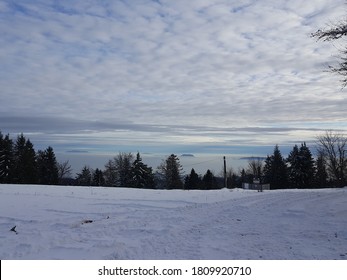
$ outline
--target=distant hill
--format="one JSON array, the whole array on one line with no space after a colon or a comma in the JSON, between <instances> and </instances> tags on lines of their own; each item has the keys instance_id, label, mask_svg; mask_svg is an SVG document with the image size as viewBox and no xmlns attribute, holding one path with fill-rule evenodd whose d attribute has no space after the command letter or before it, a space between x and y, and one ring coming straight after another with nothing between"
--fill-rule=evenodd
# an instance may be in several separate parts
<instances>
[{"instance_id":1,"label":"distant hill","mask_svg":"<svg viewBox=\"0 0 347 280\"><path fill-rule=\"evenodd\" d=\"M196 157L192 154L182 154L181 157Z\"/></svg>"},{"instance_id":2,"label":"distant hill","mask_svg":"<svg viewBox=\"0 0 347 280\"><path fill-rule=\"evenodd\" d=\"M256 157L250 156L252 157L241 157L240 160L266 160L266 157Z\"/></svg>"}]
</instances>

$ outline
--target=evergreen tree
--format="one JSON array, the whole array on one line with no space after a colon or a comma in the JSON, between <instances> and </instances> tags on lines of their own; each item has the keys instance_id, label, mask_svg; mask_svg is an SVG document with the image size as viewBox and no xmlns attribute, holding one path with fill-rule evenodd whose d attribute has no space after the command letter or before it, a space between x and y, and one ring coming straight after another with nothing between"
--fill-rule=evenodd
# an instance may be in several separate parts
<instances>
[{"instance_id":1,"label":"evergreen tree","mask_svg":"<svg viewBox=\"0 0 347 280\"><path fill-rule=\"evenodd\" d=\"M288 170L289 180L291 187L300 188L308 188L313 187L314 183L314 179L315 171L314 161L311 153L309 149L304 142L299 149L297 145L294 146L292 150L287 159L289 165Z\"/></svg>"},{"instance_id":2,"label":"evergreen tree","mask_svg":"<svg viewBox=\"0 0 347 280\"><path fill-rule=\"evenodd\" d=\"M204 189L214 189L218 188L216 179L212 172L208 169L206 173L203 177L202 181Z\"/></svg>"},{"instance_id":3,"label":"evergreen tree","mask_svg":"<svg viewBox=\"0 0 347 280\"><path fill-rule=\"evenodd\" d=\"M131 171L132 177L131 182L131 186L137 188L153 188L154 186L154 178L152 170L152 168L143 163L142 159L139 152L138 152L136 156L136 158L132 165Z\"/></svg>"},{"instance_id":4,"label":"evergreen tree","mask_svg":"<svg viewBox=\"0 0 347 280\"><path fill-rule=\"evenodd\" d=\"M192 167L190 175L186 175L184 187L186 189L197 189L201 188L201 180L199 176Z\"/></svg>"},{"instance_id":5,"label":"evergreen tree","mask_svg":"<svg viewBox=\"0 0 347 280\"><path fill-rule=\"evenodd\" d=\"M299 153L299 149L297 145L295 145L292 150L289 154L287 160L289 164L288 171L288 176L291 187L298 188L302 187L303 182L303 178L301 157Z\"/></svg>"},{"instance_id":6,"label":"evergreen tree","mask_svg":"<svg viewBox=\"0 0 347 280\"><path fill-rule=\"evenodd\" d=\"M21 136L18 136L14 146L14 170L13 177L14 175L13 182L16 183L26 183L24 182L25 172L25 155L24 157L25 151L25 146L26 140L23 134L19 135Z\"/></svg>"},{"instance_id":7,"label":"evergreen tree","mask_svg":"<svg viewBox=\"0 0 347 280\"><path fill-rule=\"evenodd\" d=\"M159 170L162 174L164 178L165 182L165 187L169 189L179 189L183 188L183 184L181 178L182 167L177 156L178 155L171 154L158 168Z\"/></svg>"},{"instance_id":8,"label":"evergreen tree","mask_svg":"<svg viewBox=\"0 0 347 280\"><path fill-rule=\"evenodd\" d=\"M103 173L100 169L96 168L97 169L93 172L92 179L92 185L95 186L103 186L105 185L105 181L104 178Z\"/></svg>"},{"instance_id":9,"label":"evergreen tree","mask_svg":"<svg viewBox=\"0 0 347 280\"><path fill-rule=\"evenodd\" d=\"M84 166L81 171L81 173L77 173L76 179L77 185L84 186L90 186L92 182L92 171L88 166Z\"/></svg>"},{"instance_id":10,"label":"evergreen tree","mask_svg":"<svg viewBox=\"0 0 347 280\"><path fill-rule=\"evenodd\" d=\"M25 184L33 184L37 183L37 175L36 158L36 154L33 145L28 138L27 141L23 134L17 137L17 140L14 146L14 183Z\"/></svg>"},{"instance_id":11,"label":"evergreen tree","mask_svg":"<svg viewBox=\"0 0 347 280\"><path fill-rule=\"evenodd\" d=\"M13 156L13 142L9 137L9 135L3 136L0 131L0 183L11 183L12 181L12 177L14 161Z\"/></svg>"},{"instance_id":12,"label":"evergreen tree","mask_svg":"<svg viewBox=\"0 0 347 280\"><path fill-rule=\"evenodd\" d=\"M264 183L269 183L272 190L273 189L280 189L287 188L288 186L287 168L284 160L279 149L278 145L276 145L274 149L274 151L273 155L267 157L264 168Z\"/></svg>"},{"instance_id":13,"label":"evergreen tree","mask_svg":"<svg viewBox=\"0 0 347 280\"><path fill-rule=\"evenodd\" d=\"M326 165L325 158L323 154L319 153L316 162L316 166L317 172L316 170L315 182L317 185L317 187L326 187L328 182L328 174L326 169Z\"/></svg>"},{"instance_id":14,"label":"evergreen tree","mask_svg":"<svg viewBox=\"0 0 347 280\"><path fill-rule=\"evenodd\" d=\"M54 185L58 184L58 166L55 154L52 147L49 146L46 150L42 151L38 151L37 159L38 175L38 179L40 184L50 185Z\"/></svg>"},{"instance_id":15,"label":"evergreen tree","mask_svg":"<svg viewBox=\"0 0 347 280\"><path fill-rule=\"evenodd\" d=\"M315 163L312 154L310 150L307 146L305 142L301 145L299 152L300 158L303 177L302 178L302 187L310 188L314 187L314 179L316 171L315 167Z\"/></svg>"}]
</instances>

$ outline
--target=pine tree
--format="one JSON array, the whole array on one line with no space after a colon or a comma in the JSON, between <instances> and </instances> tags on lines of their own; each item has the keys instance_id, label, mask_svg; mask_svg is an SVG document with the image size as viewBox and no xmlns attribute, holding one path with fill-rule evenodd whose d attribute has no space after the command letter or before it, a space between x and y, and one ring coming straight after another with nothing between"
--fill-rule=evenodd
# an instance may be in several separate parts
<instances>
[{"instance_id":1,"label":"pine tree","mask_svg":"<svg viewBox=\"0 0 347 280\"><path fill-rule=\"evenodd\" d=\"M297 145L295 145L292 150L289 154L287 160L287 161L289 165L288 170L288 174L289 180L291 187L298 188L302 187L303 179L301 160L299 152L299 149Z\"/></svg>"},{"instance_id":2,"label":"pine tree","mask_svg":"<svg viewBox=\"0 0 347 280\"><path fill-rule=\"evenodd\" d=\"M138 152L136 156L136 158L132 165L131 171L132 177L131 182L131 186L137 188L153 188L154 186L154 178L152 170L152 168L143 163L142 159L139 152Z\"/></svg>"},{"instance_id":3,"label":"pine tree","mask_svg":"<svg viewBox=\"0 0 347 280\"><path fill-rule=\"evenodd\" d=\"M163 175L165 182L165 187L169 189L179 189L183 188L183 184L181 178L182 167L177 156L178 155L171 154L158 168L162 175Z\"/></svg>"},{"instance_id":4,"label":"pine tree","mask_svg":"<svg viewBox=\"0 0 347 280\"><path fill-rule=\"evenodd\" d=\"M14 146L14 183L25 184L33 184L37 183L37 175L36 158L36 154L33 145L28 138L27 141L23 134L17 137L17 140Z\"/></svg>"},{"instance_id":5,"label":"pine tree","mask_svg":"<svg viewBox=\"0 0 347 280\"><path fill-rule=\"evenodd\" d=\"M272 190L273 189L280 189L287 188L288 186L287 168L284 160L279 149L278 145L276 145L274 149L274 151L273 155L267 157L264 168L264 183L269 183Z\"/></svg>"},{"instance_id":6,"label":"pine tree","mask_svg":"<svg viewBox=\"0 0 347 280\"><path fill-rule=\"evenodd\" d=\"M46 150L43 151L39 150L38 153L37 157L38 179L40 184L50 185L54 185L58 184L58 165L55 154L52 147L49 146Z\"/></svg>"},{"instance_id":7,"label":"pine tree","mask_svg":"<svg viewBox=\"0 0 347 280\"><path fill-rule=\"evenodd\" d=\"M81 173L77 173L76 180L77 184L81 186L90 186L92 182L92 171L88 166L84 166L81 171Z\"/></svg>"},{"instance_id":8,"label":"pine tree","mask_svg":"<svg viewBox=\"0 0 347 280\"><path fill-rule=\"evenodd\" d=\"M316 169L317 169L315 177L315 182L317 185L317 187L326 187L328 182L328 174L326 168L326 164L324 155L323 155L320 153L319 152L316 162Z\"/></svg>"},{"instance_id":9,"label":"pine tree","mask_svg":"<svg viewBox=\"0 0 347 280\"><path fill-rule=\"evenodd\" d=\"M25 174L25 167L24 169L25 163L24 155L25 153L25 146L26 140L23 134L19 135L21 136L18 136L14 146L14 170L13 177L14 175L13 182L16 183L26 183L24 182Z\"/></svg>"},{"instance_id":10,"label":"pine tree","mask_svg":"<svg viewBox=\"0 0 347 280\"><path fill-rule=\"evenodd\" d=\"M312 154L310 150L307 146L305 142L301 145L299 152L301 163L302 172L301 173L303 174L302 181L302 187L309 188L315 187L314 186L314 177L316 172L314 160Z\"/></svg>"},{"instance_id":11,"label":"pine tree","mask_svg":"<svg viewBox=\"0 0 347 280\"><path fill-rule=\"evenodd\" d=\"M304 142L299 149L297 145L294 146L292 150L287 159L289 165L288 170L289 175L289 179L291 187L300 188L309 188L313 187L314 183L314 178L315 170L314 161L311 152Z\"/></svg>"},{"instance_id":12,"label":"pine tree","mask_svg":"<svg viewBox=\"0 0 347 280\"><path fill-rule=\"evenodd\" d=\"M203 177L202 181L204 189L215 189L219 186L217 186L217 182L215 177L212 172L208 169L206 173Z\"/></svg>"},{"instance_id":13,"label":"pine tree","mask_svg":"<svg viewBox=\"0 0 347 280\"><path fill-rule=\"evenodd\" d=\"M100 169L96 168L97 169L93 172L92 179L92 185L95 186L104 186L105 184L105 180L103 174L103 173Z\"/></svg>"},{"instance_id":14,"label":"pine tree","mask_svg":"<svg viewBox=\"0 0 347 280\"><path fill-rule=\"evenodd\" d=\"M201 188L202 183L200 178L198 174L197 174L193 168L192 167L190 175L187 175L185 179L184 189L197 189Z\"/></svg>"},{"instance_id":15,"label":"pine tree","mask_svg":"<svg viewBox=\"0 0 347 280\"><path fill-rule=\"evenodd\" d=\"M9 135L3 136L0 131L0 183L11 183L12 181L13 167L14 162L13 153L13 142L9 137Z\"/></svg>"}]
</instances>

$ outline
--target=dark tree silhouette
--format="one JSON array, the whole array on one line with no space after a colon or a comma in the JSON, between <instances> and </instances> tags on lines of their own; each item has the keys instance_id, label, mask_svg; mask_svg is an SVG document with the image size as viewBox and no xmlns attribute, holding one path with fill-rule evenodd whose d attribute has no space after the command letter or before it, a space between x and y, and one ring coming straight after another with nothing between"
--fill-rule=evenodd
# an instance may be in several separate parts
<instances>
[{"instance_id":1,"label":"dark tree silhouette","mask_svg":"<svg viewBox=\"0 0 347 280\"><path fill-rule=\"evenodd\" d=\"M341 21L334 24L331 24L328 28L324 29L320 29L314 33L311 34L312 37L317 38L317 40L330 41L337 40L347 35L347 22L346 17L345 19ZM330 65L329 66L330 71L337 74L342 76L342 80L341 80L343 89L347 84L347 47L344 47L346 48L340 50L340 61L336 66Z\"/></svg>"},{"instance_id":2,"label":"dark tree silhouette","mask_svg":"<svg viewBox=\"0 0 347 280\"><path fill-rule=\"evenodd\" d=\"M37 159L38 177L38 181L40 184L53 185L58 184L58 169L56 157L52 147L48 147L46 150L42 151L39 150L37 154Z\"/></svg>"},{"instance_id":3,"label":"dark tree silhouette","mask_svg":"<svg viewBox=\"0 0 347 280\"><path fill-rule=\"evenodd\" d=\"M287 188L288 184L287 167L279 149L278 145L276 145L274 149L274 151L273 155L267 157L264 168L264 183L269 183L271 187L271 189L280 189Z\"/></svg>"},{"instance_id":4,"label":"dark tree silhouette","mask_svg":"<svg viewBox=\"0 0 347 280\"><path fill-rule=\"evenodd\" d=\"M37 183L37 176L36 157L36 153L33 145L30 141L25 138L23 134L18 136L14 146L14 175L13 182L20 184L33 184Z\"/></svg>"},{"instance_id":5,"label":"dark tree silhouette","mask_svg":"<svg viewBox=\"0 0 347 280\"><path fill-rule=\"evenodd\" d=\"M153 188L155 184L154 183L154 178L152 170L152 168L143 163L142 159L139 152L138 152L136 156L136 158L132 165L131 172L131 186L137 188Z\"/></svg>"},{"instance_id":6,"label":"dark tree silhouette","mask_svg":"<svg viewBox=\"0 0 347 280\"><path fill-rule=\"evenodd\" d=\"M67 178L71 176L72 168L70 164L69 165L69 160L65 160L67 161L59 162L57 163L58 173L58 179L60 184L62 183L64 178Z\"/></svg>"},{"instance_id":7,"label":"dark tree silhouette","mask_svg":"<svg viewBox=\"0 0 347 280\"><path fill-rule=\"evenodd\" d=\"M13 142L9 137L9 135L3 136L0 131L0 183L11 183L12 181L12 177L14 161L13 154Z\"/></svg>"},{"instance_id":8,"label":"dark tree silhouette","mask_svg":"<svg viewBox=\"0 0 347 280\"><path fill-rule=\"evenodd\" d=\"M197 174L193 168L192 167L190 175L187 175L185 179L184 189L199 189L201 186L201 179L198 174Z\"/></svg>"},{"instance_id":9,"label":"dark tree silhouette","mask_svg":"<svg viewBox=\"0 0 347 280\"><path fill-rule=\"evenodd\" d=\"M182 167L177 156L178 155L171 154L158 168L159 172L162 174L165 181L165 188L172 189L179 189L183 188L183 183L181 179Z\"/></svg>"},{"instance_id":10,"label":"dark tree silhouette","mask_svg":"<svg viewBox=\"0 0 347 280\"><path fill-rule=\"evenodd\" d=\"M342 186L346 183L347 163L347 138L341 134L330 131L326 131L325 135L317 137L317 149L319 154L323 157L327 167L328 176L332 181L336 182L338 186Z\"/></svg>"}]
</instances>

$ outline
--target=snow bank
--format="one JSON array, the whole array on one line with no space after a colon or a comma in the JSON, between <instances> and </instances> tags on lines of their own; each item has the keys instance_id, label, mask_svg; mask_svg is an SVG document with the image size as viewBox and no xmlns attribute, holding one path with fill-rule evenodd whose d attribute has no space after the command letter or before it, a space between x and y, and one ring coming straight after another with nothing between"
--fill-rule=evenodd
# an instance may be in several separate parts
<instances>
[{"instance_id":1,"label":"snow bank","mask_svg":"<svg viewBox=\"0 0 347 280\"><path fill-rule=\"evenodd\" d=\"M13 185L0 185L0 259L347 259L347 189L301 190L282 190L259 193L255 191L235 190L184 191L180 190L147 190L115 188ZM15 232L11 230L15 226Z\"/></svg>"}]
</instances>

